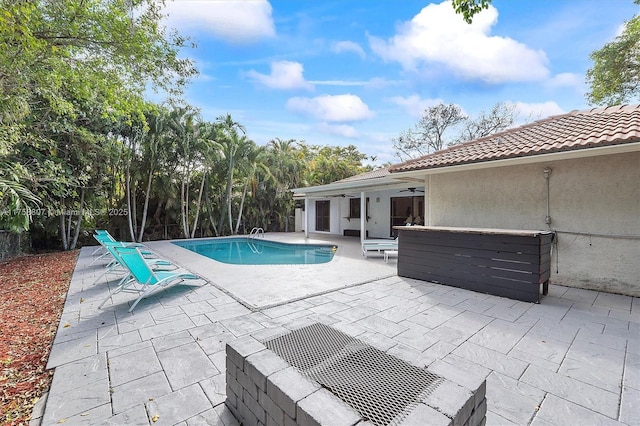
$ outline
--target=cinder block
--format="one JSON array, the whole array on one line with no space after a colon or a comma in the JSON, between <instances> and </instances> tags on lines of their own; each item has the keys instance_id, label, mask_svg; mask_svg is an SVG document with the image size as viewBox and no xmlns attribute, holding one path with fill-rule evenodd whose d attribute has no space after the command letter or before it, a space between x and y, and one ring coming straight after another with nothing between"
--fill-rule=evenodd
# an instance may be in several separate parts
<instances>
[{"instance_id":1,"label":"cinder block","mask_svg":"<svg viewBox=\"0 0 640 426\"><path fill-rule=\"evenodd\" d=\"M267 349L264 345L254 338L250 336L247 336L233 341L226 344L226 349L227 357L237 366L243 369L244 359L255 353Z\"/></svg>"},{"instance_id":2,"label":"cinder block","mask_svg":"<svg viewBox=\"0 0 640 426\"><path fill-rule=\"evenodd\" d=\"M263 407L261 407L256 398L255 400L245 389L243 396L243 402L260 423L266 424L266 413Z\"/></svg>"},{"instance_id":3,"label":"cinder block","mask_svg":"<svg viewBox=\"0 0 640 426\"><path fill-rule=\"evenodd\" d=\"M242 425L246 425L248 426L253 425L257 425L258 421L255 415L254 415L243 401L238 400L238 415L235 416L240 420Z\"/></svg>"},{"instance_id":4,"label":"cinder block","mask_svg":"<svg viewBox=\"0 0 640 426\"><path fill-rule=\"evenodd\" d=\"M292 418L286 414L284 414L284 426L298 426L295 419Z\"/></svg>"},{"instance_id":5,"label":"cinder block","mask_svg":"<svg viewBox=\"0 0 640 426\"><path fill-rule=\"evenodd\" d=\"M226 401L227 405L232 405L233 407L237 407L237 400L238 396L237 395L229 385L227 383L226 390Z\"/></svg>"},{"instance_id":6,"label":"cinder block","mask_svg":"<svg viewBox=\"0 0 640 426\"><path fill-rule=\"evenodd\" d=\"M238 368L242 369L242 366L239 366L234 363L232 359L227 356L226 359L226 371L227 373L232 375L233 378L235 378L235 372L236 368Z\"/></svg>"},{"instance_id":7,"label":"cinder block","mask_svg":"<svg viewBox=\"0 0 640 426\"><path fill-rule=\"evenodd\" d=\"M362 418L360 414L332 393L325 389L321 389L299 401L297 405L296 416L297 423L301 426L352 426L358 423Z\"/></svg>"},{"instance_id":8,"label":"cinder block","mask_svg":"<svg viewBox=\"0 0 640 426\"><path fill-rule=\"evenodd\" d=\"M486 397L481 403L474 411L468 421L468 426L480 426L486 419L487 406Z\"/></svg>"},{"instance_id":9,"label":"cinder block","mask_svg":"<svg viewBox=\"0 0 640 426\"><path fill-rule=\"evenodd\" d=\"M226 387L235 393L235 395L242 395L242 388L235 378L231 377L228 371L226 374Z\"/></svg>"},{"instance_id":10,"label":"cinder block","mask_svg":"<svg viewBox=\"0 0 640 426\"><path fill-rule=\"evenodd\" d=\"M475 407L473 394L467 389L450 381L446 380L429 393L421 402L450 418L453 422L453 426L463 426L470 417L472 412Z\"/></svg>"},{"instance_id":11,"label":"cinder block","mask_svg":"<svg viewBox=\"0 0 640 426\"><path fill-rule=\"evenodd\" d=\"M270 350L265 350L253 354L247 357L244 363L245 367L244 371L254 383L256 383L259 388L264 391L266 390L266 378L276 372L289 367L289 364Z\"/></svg>"},{"instance_id":12,"label":"cinder block","mask_svg":"<svg viewBox=\"0 0 640 426\"><path fill-rule=\"evenodd\" d=\"M296 403L321 388L319 384L308 379L292 366L272 374L267 379L267 395L288 415L293 419L296 419Z\"/></svg>"},{"instance_id":13,"label":"cinder block","mask_svg":"<svg viewBox=\"0 0 640 426\"><path fill-rule=\"evenodd\" d=\"M246 391L256 400L258 399L258 389L256 384L248 378L250 377L243 372L237 369L236 373L238 382L242 388Z\"/></svg>"},{"instance_id":14,"label":"cinder block","mask_svg":"<svg viewBox=\"0 0 640 426\"><path fill-rule=\"evenodd\" d=\"M272 418L279 425L284 425L284 412L265 392L261 392L258 396L258 402L266 411L268 416ZM266 424L269 424L268 420Z\"/></svg>"}]
</instances>

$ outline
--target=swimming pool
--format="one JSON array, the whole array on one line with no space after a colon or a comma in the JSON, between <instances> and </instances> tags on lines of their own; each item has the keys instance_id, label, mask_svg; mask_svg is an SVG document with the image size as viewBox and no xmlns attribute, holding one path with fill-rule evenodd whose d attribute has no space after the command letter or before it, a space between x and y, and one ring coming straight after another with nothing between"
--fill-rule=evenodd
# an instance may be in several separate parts
<instances>
[{"instance_id":1,"label":"swimming pool","mask_svg":"<svg viewBox=\"0 0 640 426\"><path fill-rule=\"evenodd\" d=\"M246 265L291 264L319 264L329 262L333 257L336 246L332 245L300 244L282 243L255 238L251 239L244 237L218 238L172 242L174 244L220 262L229 264Z\"/></svg>"}]
</instances>

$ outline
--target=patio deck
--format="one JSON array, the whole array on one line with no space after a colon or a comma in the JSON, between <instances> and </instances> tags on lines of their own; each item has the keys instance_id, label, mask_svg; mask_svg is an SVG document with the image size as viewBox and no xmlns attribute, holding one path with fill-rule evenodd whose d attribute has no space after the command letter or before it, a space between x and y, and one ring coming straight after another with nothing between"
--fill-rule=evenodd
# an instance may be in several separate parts
<instances>
[{"instance_id":1,"label":"patio deck","mask_svg":"<svg viewBox=\"0 0 640 426\"><path fill-rule=\"evenodd\" d=\"M34 411L33 425L67 424L162 425L238 425L225 406L225 342L250 334L261 338L314 321L325 323L413 364L453 376L487 378L487 425L565 425L569 424L640 425L640 298L552 285L540 304L522 302L396 276L396 259L385 263L382 256L362 257L358 238L313 235L313 239L338 243L336 259L328 264L253 268L221 264L162 241L148 244L157 252L210 279L211 286L176 286L142 301L131 314L127 312L133 294L120 294L99 311L97 307L115 282L92 284L103 265L91 265L93 248L82 248L71 282L62 318L47 367L56 369L50 391ZM301 234L266 234L269 239L305 241Z\"/></svg>"}]
</instances>

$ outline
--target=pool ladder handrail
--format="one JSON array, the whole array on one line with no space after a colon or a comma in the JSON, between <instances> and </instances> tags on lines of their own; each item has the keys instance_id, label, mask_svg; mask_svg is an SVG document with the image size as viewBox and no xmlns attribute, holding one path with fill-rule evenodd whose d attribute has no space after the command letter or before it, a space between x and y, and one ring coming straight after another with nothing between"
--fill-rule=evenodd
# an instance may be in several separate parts
<instances>
[{"instance_id":1,"label":"pool ladder handrail","mask_svg":"<svg viewBox=\"0 0 640 426\"><path fill-rule=\"evenodd\" d=\"M259 227L253 227L248 237L249 239L253 239L261 235L263 239L265 235L263 228Z\"/></svg>"}]
</instances>

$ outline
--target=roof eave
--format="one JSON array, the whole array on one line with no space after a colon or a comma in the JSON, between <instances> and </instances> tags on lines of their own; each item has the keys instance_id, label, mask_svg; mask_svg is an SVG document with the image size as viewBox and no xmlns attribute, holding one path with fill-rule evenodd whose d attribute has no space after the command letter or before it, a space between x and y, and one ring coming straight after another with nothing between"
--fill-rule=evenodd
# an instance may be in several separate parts
<instances>
[{"instance_id":1,"label":"roof eave","mask_svg":"<svg viewBox=\"0 0 640 426\"><path fill-rule=\"evenodd\" d=\"M412 177L418 175L422 176L427 175L482 169L527 164L531 164L562 160L582 158L623 153L636 152L640 151L640 141L635 142L582 149L564 151L503 159L483 161L449 166L425 168L403 171L392 171L392 176L403 177Z\"/></svg>"}]
</instances>

